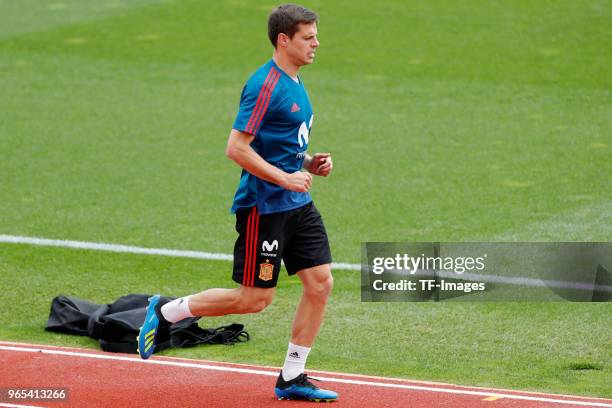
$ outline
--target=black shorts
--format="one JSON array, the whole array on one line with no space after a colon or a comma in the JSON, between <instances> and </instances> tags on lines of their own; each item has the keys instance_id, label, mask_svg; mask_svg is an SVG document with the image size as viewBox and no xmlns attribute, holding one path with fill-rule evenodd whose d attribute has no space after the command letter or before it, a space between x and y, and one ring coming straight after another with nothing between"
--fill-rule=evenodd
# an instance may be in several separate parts
<instances>
[{"instance_id":1,"label":"black shorts","mask_svg":"<svg viewBox=\"0 0 612 408\"><path fill-rule=\"evenodd\" d=\"M236 229L239 234L234 250L234 257L233 280L245 286L252 286L264 288L275 287L278 279L282 258L289 275L293 275L300 270L332 262L331 254L327 234L321 216L312 202L304 206L289 211L263 215L259 214L256 207L238 210L236 214Z\"/></svg>"}]
</instances>

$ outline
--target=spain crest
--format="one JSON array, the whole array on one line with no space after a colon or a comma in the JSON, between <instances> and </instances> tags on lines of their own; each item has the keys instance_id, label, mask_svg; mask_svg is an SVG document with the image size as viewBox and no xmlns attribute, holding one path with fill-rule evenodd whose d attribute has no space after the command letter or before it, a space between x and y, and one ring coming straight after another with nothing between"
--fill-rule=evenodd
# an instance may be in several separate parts
<instances>
[{"instance_id":1,"label":"spain crest","mask_svg":"<svg viewBox=\"0 0 612 408\"><path fill-rule=\"evenodd\" d=\"M263 281L270 281L273 277L273 271L274 265L270 263L269 264L269 260L266 260L266 262L260 264L259 279Z\"/></svg>"}]
</instances>

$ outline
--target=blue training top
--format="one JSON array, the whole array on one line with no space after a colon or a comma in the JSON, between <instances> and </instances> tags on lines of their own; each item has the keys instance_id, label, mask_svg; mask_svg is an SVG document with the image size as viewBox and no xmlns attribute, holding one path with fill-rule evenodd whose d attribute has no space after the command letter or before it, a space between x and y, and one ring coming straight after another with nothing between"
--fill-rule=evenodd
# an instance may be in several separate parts
<instances>
[{"instance_id":1,"label":"blue training top","mask_svg":"<svg viewBox=\"0 0 612 408\"><path fill-rule=\"evenodd\" d=\"M255 136L251 146L264 160L289 174L301 170L307 149L310 130L313 122L313 114L308 95L301 79L297 82L280 69L274 61L270 60L256 71L248 80L242 91L239 110L233 128L237 130ZM235 213L239 208L249 208L256 205L260 214L267 214L295 209L312 202L309 192L293 192L258 178L243 169L231 211Z\"/></svg>"}]
</instances>

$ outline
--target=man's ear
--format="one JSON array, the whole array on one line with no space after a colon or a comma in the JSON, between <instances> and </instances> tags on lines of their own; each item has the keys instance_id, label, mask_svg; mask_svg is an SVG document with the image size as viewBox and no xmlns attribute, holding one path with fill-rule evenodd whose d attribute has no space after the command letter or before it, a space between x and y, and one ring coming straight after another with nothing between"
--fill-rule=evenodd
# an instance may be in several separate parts
<instances>
[{"instance_id":1,"label":"man's ear","mask_svg":"<svg viewBox=\"0 0 612 408\"><path fill-rule=\"evenodd\" d=\"M277 45L280 46L285 47L287 46L289 41L289 37L284 33L279 33L277 39Z\"/></svg>"}]
</instances>

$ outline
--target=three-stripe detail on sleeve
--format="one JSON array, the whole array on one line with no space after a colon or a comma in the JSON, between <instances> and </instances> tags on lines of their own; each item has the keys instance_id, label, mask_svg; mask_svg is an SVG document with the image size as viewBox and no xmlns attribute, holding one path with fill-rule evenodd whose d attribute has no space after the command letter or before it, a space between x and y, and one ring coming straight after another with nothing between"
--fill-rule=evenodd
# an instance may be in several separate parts
<instances>
[{"instance_id":1,"label":"three-stripe detail on sleeve","mask_svg":"<svg viewBox=\"0 0 612 408\"><path fill-rule=\"evenodd\" d=\"M267 110L275 87L281 75L280 71L272 67L269 72L260 91L257 101L246 128L246 133L252 134L256 133Z\"/></svg>"},{"instance_id":2,"label":"three-stripe detail on sleeve","mask_svg":"<svg viewBox=\"0 0 612 408\"><path fill-rule=\"evenodd\" d=\"M246 252L245 259L242 285L247 286L254 286L255 273L256 267L257 251L258 235L259 221L260 217L256 206L253 206L249 214L247 222L247 228L245 248Z\"/></svg>"}]
</instances>

